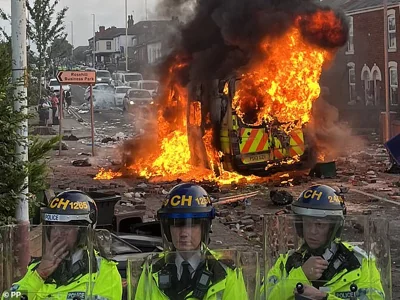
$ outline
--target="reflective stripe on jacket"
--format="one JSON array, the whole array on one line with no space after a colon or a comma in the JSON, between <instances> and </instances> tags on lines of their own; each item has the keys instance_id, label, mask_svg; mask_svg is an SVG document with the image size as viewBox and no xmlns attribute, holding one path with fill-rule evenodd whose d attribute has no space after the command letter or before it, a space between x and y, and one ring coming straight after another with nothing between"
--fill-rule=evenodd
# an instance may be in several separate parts
<instances>
[{"instance_id":1,"label":"reflective stripe on jacket","mask_svg":"<svg viewBox=\"0 0 400 300\"><path fill-rule=\"evenodd\" d=\"M245 284L242 272L239 268L231 268L220 262L224 267L226 274L224 279L214 283L212 282L202 300L248 300ZM169 300L170 298L159 288L158 281L158 272L155 272L146 278L145 271L144 269L140 277L136 291L135 300ZM187 300L197 300L199 299L191 297L193 290L186 297ZM170 300L176 300L175 298Z\"/></svg>"},{"instance_id":2,"label":"reflective stripe on jacket","mask_svg":"<svg viewBox=\"0 0 400 300\"><path fill-rule=\"evenodd\" d=\"M356 284L358 288L357 295L357 299L362 300L366 299L371 300L380 300L385 299L381 281L381 277L376 265L375 259L368 259L367 253L358 247L355 247L347 243L341 242L348 250L352 251L360 263L360 267L349 272L346 269L333 276L333 277L319 289L328 294L328 300L347 299L354 296L350 291L351 284ZM280 255L272 269L268 273L267 279L262 286L261 291L263 296L265 292L265 299L269 299L273 300L277 299L284 300L294 299L294 291L297 283L312 286L312 283L308 280L301 267L294 268L287 273L286 268L287 261L291 253Z\"/></svg>"},{"instance_id":3,"label":"reflective stripe on jacket","mask_svg":"<svg viewBox=\"0 0 400 300\"><path fill-rule=\"evenodd\" d=\"M97 258L98 266L98 271L91 274L92 278L92 292L90 295L89 284L90 277L89 273L81 277L67 285L59 286L58 287L54 284L45 283L43 279L38 274L35 267L39 264L38 262L30 264L27 272L21 280L14 284L11 290L20 292L28 295L28 300L39 300L43 299L64 300L74 299L75 296L79 296L82 299L89 299L89 296L93 296L93 299L104 300L120 300L122 297L122 281L117 268L117 263L110 261L98 256Z\"/></svg>"}]
</instances>

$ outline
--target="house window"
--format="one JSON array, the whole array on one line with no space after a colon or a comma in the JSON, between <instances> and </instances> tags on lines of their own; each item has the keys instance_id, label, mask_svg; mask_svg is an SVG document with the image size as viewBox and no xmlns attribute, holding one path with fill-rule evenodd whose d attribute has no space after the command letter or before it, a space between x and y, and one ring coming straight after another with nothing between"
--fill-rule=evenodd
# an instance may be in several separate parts
<instances>
[{"instance_id":1,"label":"house window","mask_svg":"<svg viewBox=\"0 0 400 300\"><path fill-rule=\"evenodd\" d=\"M361 72L361 82L363 83L364 89L364 99L365 105L369 106L373 106L374 104L374 95L373 88L371 84L371 72L369 68L365 63L364 65Z\"/></svg>"},{"instance_id":2,"label":"house window","mask_svg":"<svg viewBox=\"0 0 400 300\"><path fill-rule=\"evenodd\" d=\"M388 11L388 46L389 50L396 50L396 26L395 9L394 11L393 9Z\"/></svg>"},{"instance_id":3,"label":"house window","mask_svg":"<svg viewBox=\"0 0 400 300\"><path fill-rule=\"evenodd\" d=\"M381 100L381 85L382 79L381 72L379 68L375 63L371 70L372 77L372 81L373 81L371 85L372 86L372 90L374 94L375 105L379 105Z\"/></svg>"},{"instance_id":4,"label":"house window","mask_svg":"<svg viewBox=\"0 0 400 300\"><path fill-rule=\"evenodd\" d=\"M391 105L398 105L398 80L397 63L395 62L389 62L389 89L390 87L389 93L390 101Z\"/></svg>"},{"instance_id":5,"label":"house window","mask_svg":"<svg viewBox=\"0 0 400 300\"><path fill-rule=\"evenodd\" d=\"M353 105L356 103L356 79L355 64L353 63L348 63L348 71L349 89L349 100L348 104Z\"/></svg>"},{"instance_id":6,"label":"house window","mask_svg":"<svg viewBox=\"0 0 400 300\"><path fill-rule=\"evenodd\" d=\"M349 34L347 46L347 53L354 53L354 30L353 21L353 17L349 17Z\"/></svg>"},{"instance_id":7,"label":"house window","mask_svg":"<svg viewBox=\"0 0 400 300\"><path fill-rule=\"evenodd\" d=\"M106 44L106 50L111 50L112 46L111 48L111 41L107 41Z\"/></svg>"}]
</instances>

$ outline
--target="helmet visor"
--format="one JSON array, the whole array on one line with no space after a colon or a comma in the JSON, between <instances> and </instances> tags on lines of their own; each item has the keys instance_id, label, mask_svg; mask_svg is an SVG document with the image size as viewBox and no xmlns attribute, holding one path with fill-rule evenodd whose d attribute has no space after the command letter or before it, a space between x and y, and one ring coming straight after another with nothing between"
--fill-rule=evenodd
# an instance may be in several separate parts
<instances>
[{"instance_id":1,"label":"helmet visor","mask_svg":"<svg viewBox=\"0 0 400 300\"><path fill-rule=\"evenodd\" d=\"M342 225L343 227L343 222L342 218L330 216L328 217L300 216L298 216L295 220L299 236L303 237L305 243L310 249L315 251L324 249L329 246L332 241L336 238L340 236Z\"/></svg>"},{"instance_id":2,"label":"helmet visor","mask_svg":"<svg viewBox=\"0 0 400 300\"><path fill-rule=\"evenodd\" d=\"M308 216L313 217L322 218L330 216L339 216L343 217L343 210L339 210L335 209L335 210L322 209L318 209L303 207L292 205L292 210L294 214L304 216Z\"/></svg>"},{"instance_id":3,"label":"helmet visor","mask_svg":"<svg viewBox=\"0 0 400 300\"><path fill-rule=\"evenodd\" d=\"M207 244L208 242L210 227L210 220L206 218L180 219L176 219L161 219L162 232L163 236L164 244L164 248L171 250L188 251L199 250L203 244Z\"/></svg>"}]
</instances>

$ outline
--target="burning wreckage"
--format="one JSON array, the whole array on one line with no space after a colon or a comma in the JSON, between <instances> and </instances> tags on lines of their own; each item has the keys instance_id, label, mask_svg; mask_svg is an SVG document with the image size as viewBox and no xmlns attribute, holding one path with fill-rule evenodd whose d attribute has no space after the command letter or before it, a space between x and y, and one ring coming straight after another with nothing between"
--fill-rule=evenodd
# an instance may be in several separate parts
<instances>
[{"instance_id":1,"label":"burning wreckage","mask_svg":"<svg viewBox=\"0 0 400 300\"><path fill-rule=\"evenodd\" d=\"M312 109L321 92L319 81L323 69L333 58L337 49L346 43L348 27L343 17L331 9L319 7L309 1L283 1L274 5L259 1L240 8L235 6L245 5L243 1L224 2L218 1L212 5L199 0L197 10L193 19L181 25L176 47L161 66L161 82L163 93L158 102L156 126L152 125L145 129L146 134L125 144L123 154L123 167L117 172L102 170L97 174L96 179L109 179L122 176L141 176L153 181L186 180L209 180L225 183L242 180L252 181L263 175L292 168L309 167L316 162L318 142L308 130L308 125L313 123ZM237 9L242 9L242 15L238 16Z\"/></svg>"}]
</instances>

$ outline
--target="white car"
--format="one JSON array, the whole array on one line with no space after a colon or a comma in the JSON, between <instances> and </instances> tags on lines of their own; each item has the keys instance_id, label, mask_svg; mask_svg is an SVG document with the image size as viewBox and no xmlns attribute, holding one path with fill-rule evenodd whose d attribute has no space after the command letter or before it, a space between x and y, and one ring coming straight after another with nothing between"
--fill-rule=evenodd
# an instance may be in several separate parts
<instances>
[{"instance_id":1,"label":"white car","mask_svg":"<svg viewBox=\"0 0 400 300\"><path fill-rule=\"evenodd\" d=\"M148 90L140 89L130 89L126 94L123 100L123 107L124 111L132 112L133 111L138 108L151 108L154 104L155 103L150 92Z\"/></svg>"},{"instance_id":2,"label":"white car","mask_svg":"<svg viewBox=\"0 0 400 300\"><path fill-rule=\"evenodd\" d=\"M115 106L123 106L123 101L125 94L126 96L127 91L131 89L129 86L119 86L115 88L114 93L114 102Z\"/></svg>"},{"instance_id":3,"label":"white car","mask_svg":"<svg viewBox=\"0 0 400 300\"><path fill-rule=\"evenodd\" d=\"M93 92L94 94L96 90L105 90L109 88L109 85L106 83L100 83L93 86ZM89 100L90 94L90 86L88 86L85 91L84 95L84 99L87 100Z\"/></svg>"},{"instance_id":4,"label":"white car","mask_svg":"<svg viewBox=\"0 0 400 300\"><path fill-rule=\"evenodd\" d=\"M50 79L48 86L51 92L60 92L60 83L56 80L58 79ZM70 85L67 85L63 84L62 87L63 91L70 91Z\"/></svg>"}]
</instances>

